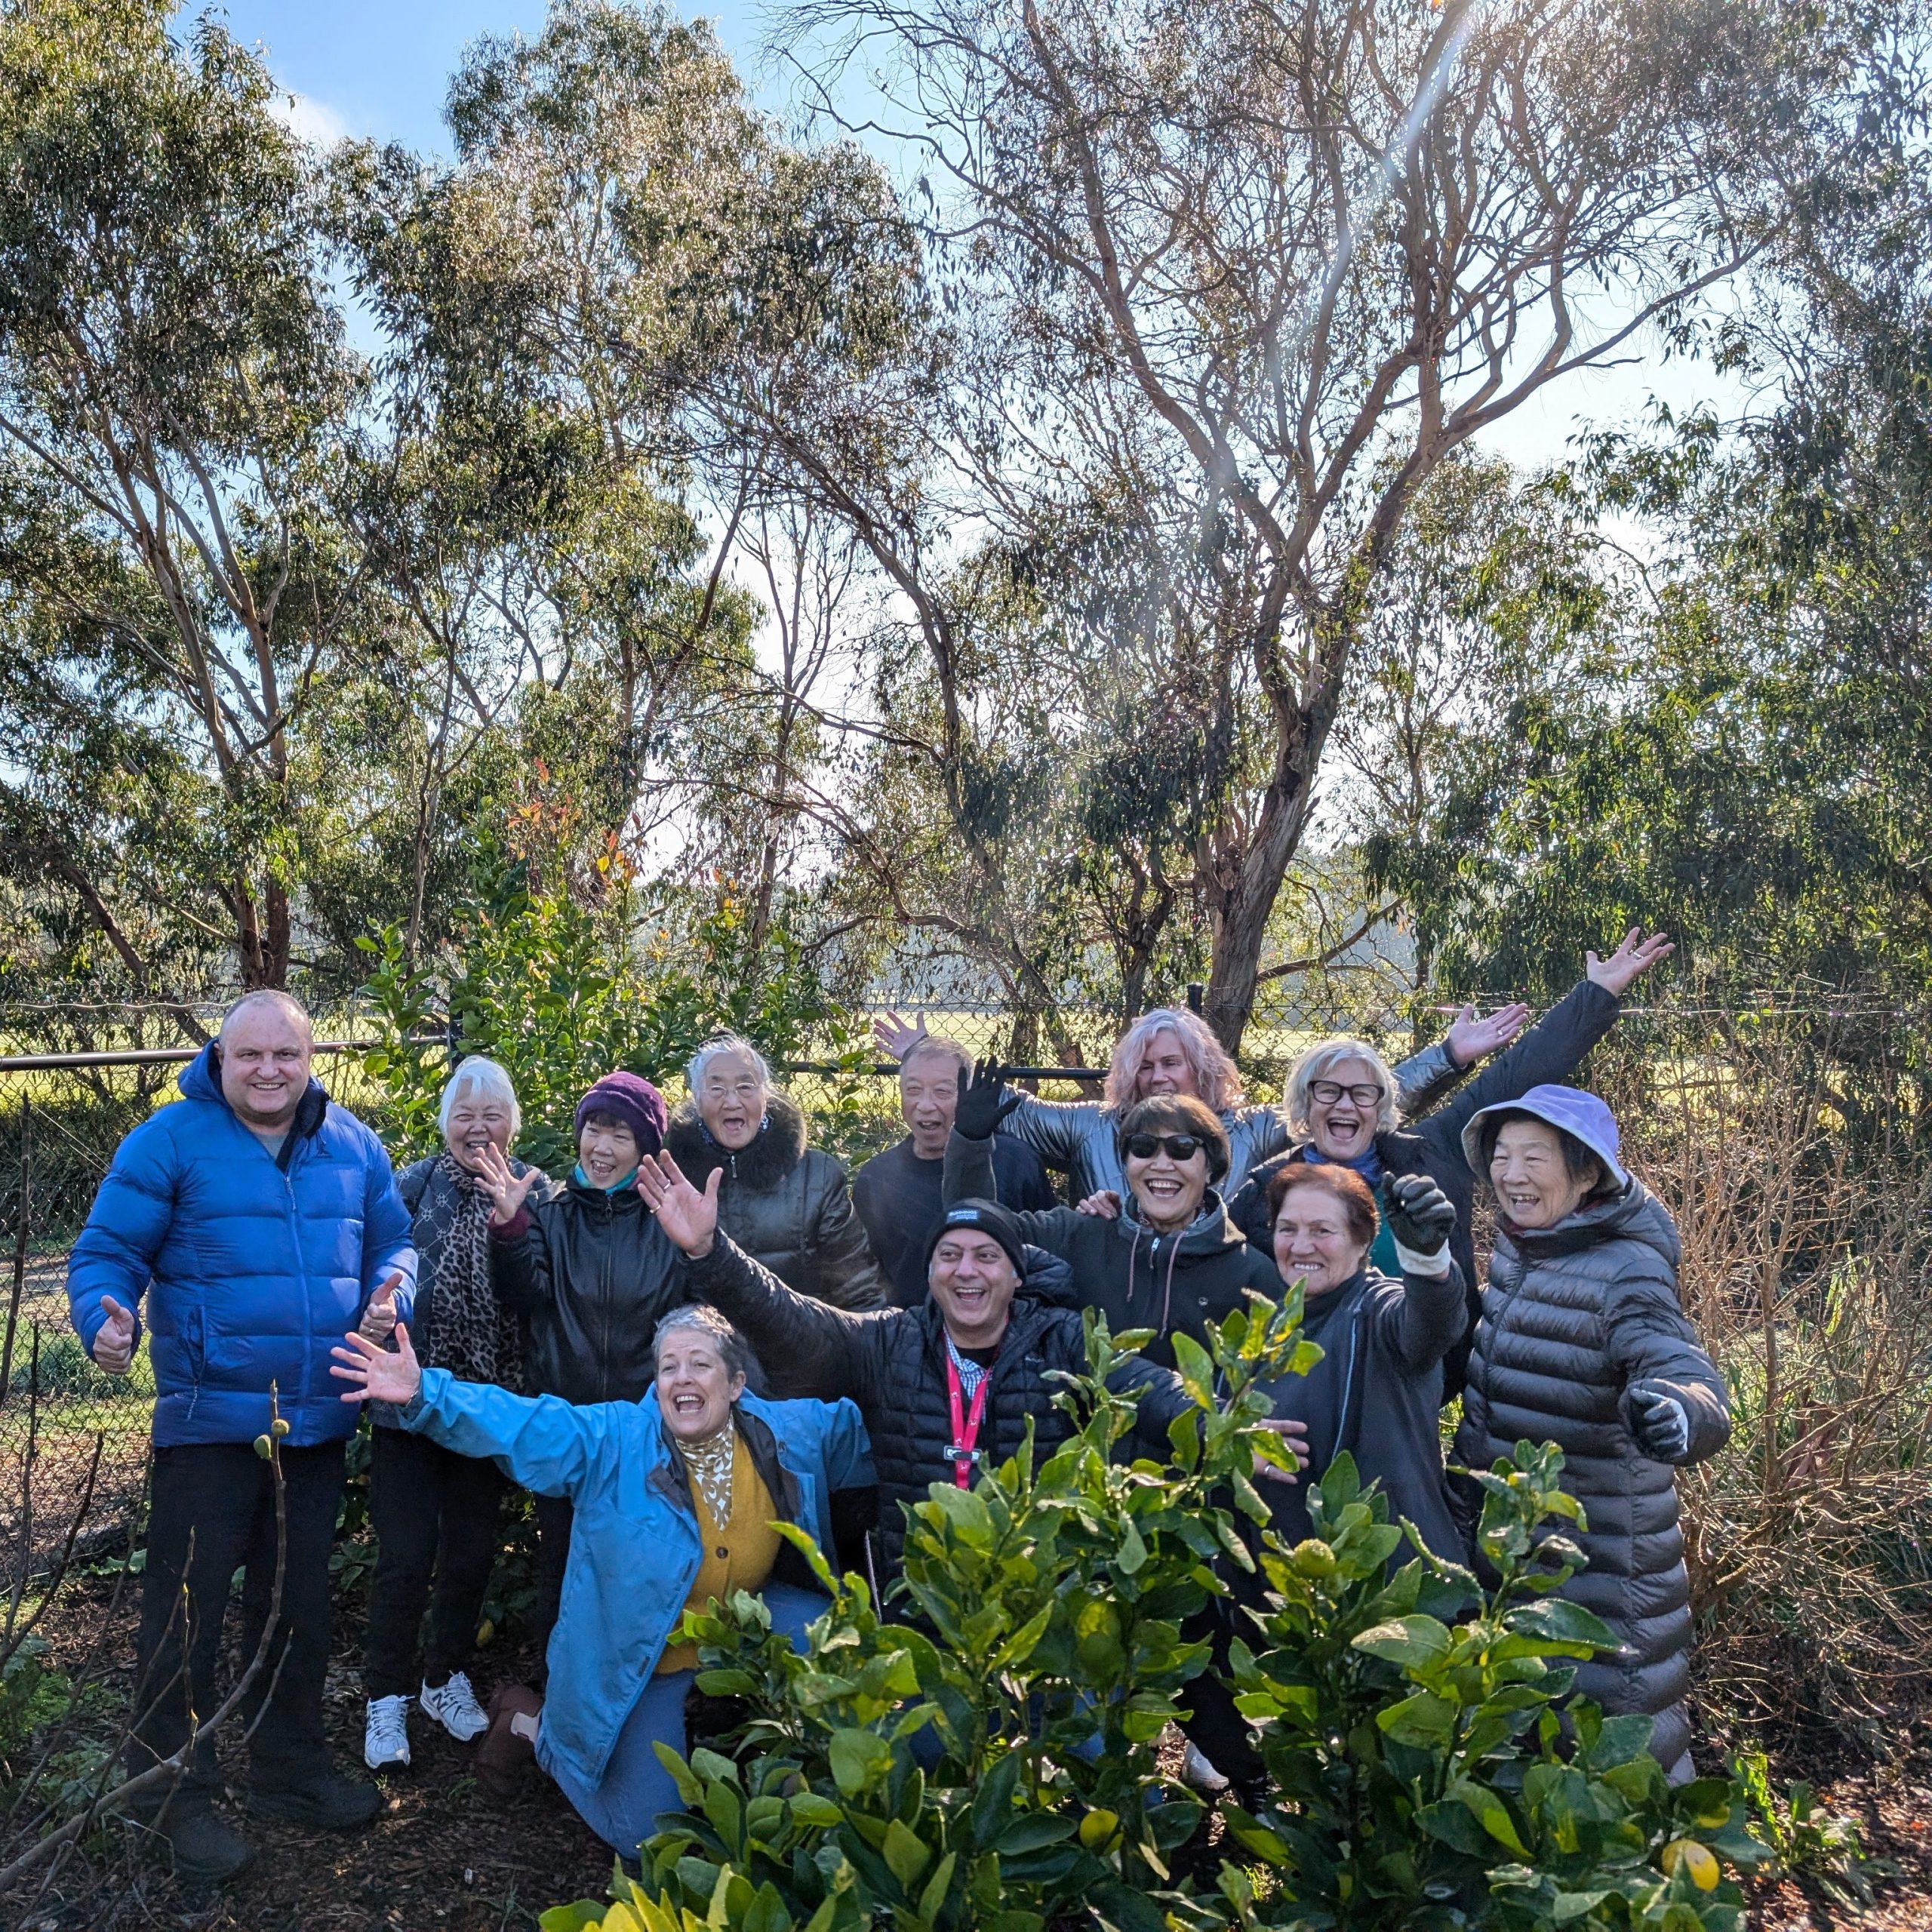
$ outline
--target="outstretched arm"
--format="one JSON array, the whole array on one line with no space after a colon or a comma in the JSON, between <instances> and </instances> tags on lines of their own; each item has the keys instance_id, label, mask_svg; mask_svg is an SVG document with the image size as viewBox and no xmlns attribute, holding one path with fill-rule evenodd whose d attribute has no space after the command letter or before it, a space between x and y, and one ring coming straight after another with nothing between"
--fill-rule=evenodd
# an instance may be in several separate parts
<instances>
[{"instance_id":1,"label":"outstretched arm","mask_svg":"<svg viewBox=\"0 0 1932 1932\"><path fill-rule=\"evenodd\" d=\"M717 1230L717 1206L721 1170L713 1170L702 1193L694 1187L668 1152L662 1152L641 1163L636 1186L666 1235L685 1257L692 1299L711 1303L746 1334L790 1395L851 1398L863 1405L870 1393L871 1333L875 1324L895 1318L896 1311L858 1315L798 1294Z\"/></svg>"}]
</instances>

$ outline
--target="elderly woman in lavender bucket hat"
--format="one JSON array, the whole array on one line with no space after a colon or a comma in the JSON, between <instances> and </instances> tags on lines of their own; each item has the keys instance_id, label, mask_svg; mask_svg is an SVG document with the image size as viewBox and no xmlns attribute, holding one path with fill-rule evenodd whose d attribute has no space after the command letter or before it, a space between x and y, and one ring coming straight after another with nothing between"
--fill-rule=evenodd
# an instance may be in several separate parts
<instances>
[{"instance_id":1,"label":"elderly woman in lavender bucket hat","mask_svg":"<svg viewBox=\"0 0 1932 1932\"><path fill-rule=\"evenodd\" d=\"M1654 1720L1651 1749L1676 1782L1691 1775L1686 1706L1692 1623L1674 1471L1712 1456L1727 1441L1731 1423L1724 1380L1684 1315L1678 1297L1678 1236L1668 1211L1621 1164L1617 1122L1595 1094L1552 1084L1477 1112L1464 1129L1465 1157L1495 1192L1500 1215L1495 1247L1469 1367L1457 1460L1484 1469L1522 1439L1555 1441L1565 1455L1564 1484L1584 1506L1589 1526L1577 1537L1589 1564L1564 1586L1564 1594L1598 1615L1616 1632L1621 1647L1581 1667L1577 1689L1609 1715L1642 1713Z\"/></svg>"}]
</instances>

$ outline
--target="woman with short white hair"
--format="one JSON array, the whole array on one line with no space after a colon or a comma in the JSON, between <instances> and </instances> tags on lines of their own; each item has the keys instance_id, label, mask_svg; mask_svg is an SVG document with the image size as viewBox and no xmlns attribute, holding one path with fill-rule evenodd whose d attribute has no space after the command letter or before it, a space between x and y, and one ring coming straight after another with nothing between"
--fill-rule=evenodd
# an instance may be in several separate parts
<instances>
[{"instance_id":1,"label":"woman with short white hair","mask_svg":"<svg viewBox=\"0 0 1932 1932\"><path fill-rule=\"evenodd\" d=\"M1020 1094L1018 1105L1002 1121L1001 1131L1033 1146L1048 1164L1069 1173L1075 1199L1127 1192L1118 1143L1119 1123L1131 1107L1149 1098L1178 1095L1199 1099L1218 1115L1229 1139L1231 1163L1221 1187L1230 1200L1253 1168L1290 1146L1293 1134L1284 1109L1246 1104L1242 1078L1233 1060L1200 1016L1186 1008L1162 1007L1139 1017L1123 1033L1112 1051L1100 1101L1058 1102ZM1527 1008L1509 1007L1484 1020L1466 1007L1443 1038L1401 1064L1395 1075L1401 1091L1415 1103L1511 1038L1527 1016ZM882 1049L900 1058L926 1031L924 1019L909 1026L894 1013L877 1023L875 1034Z\"/></svg>"},{"instance_id":2,"label":"woman with short white hair","mask_svg":"<svg viewBox=\"0 0 1932 1932\"><path fill-rule=\"evenodd\" d=\"M412 1701L461 1742L474 1739L488 1724L466 1672L497 1546L500 1506L506 1479L494 1462L472 1459L398 1427L392 1407L374 1407L370 1509L378 1541L365 1646L365 1762L377 1770L410 1762L407 1716ZM444 1151L416 1162L398 1176L398 1189L411 1215L420 1272L413 1308L404 1311L422 1359L465 1380L519 1390L523 1377L519 1325L494 1289L490 1254L491 1194L481 1180L487 1149L507 1155L521 1125L520 1109L510 1075L494 1059L471 1055L458 1065L444 1088L438 1112ZM544 1199L555 1189L539 1175L531 1198ZM519 1179L531 1171L513 1158L509 1165Z\"/></svg>"}]
</instances>

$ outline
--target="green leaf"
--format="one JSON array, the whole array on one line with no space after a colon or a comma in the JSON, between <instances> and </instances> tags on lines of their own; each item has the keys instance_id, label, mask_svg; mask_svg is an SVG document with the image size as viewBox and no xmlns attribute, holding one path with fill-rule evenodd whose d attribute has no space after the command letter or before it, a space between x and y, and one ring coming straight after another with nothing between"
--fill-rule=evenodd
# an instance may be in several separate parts
<instances>
[{"instance_id":1,"label":"green leaf","mask_svg":"<svg viewBox=\"0 0 1932 1932\"><path fill-rule=\"evenodd\" d=\"M1006 1826L995 1843L1003 1860L1020 1857L1072 1837L1078 1827L1075 1821L1047 1813L1023 1814Z\"/></svg>"},{"instance_id":2,"label":"green leaf","mask_svg":"<svg viewBox=\"0 0 1932 1932\"><path fill-rule=\"evenodd\" d=\"M887 1824L881 1852L888 1868L909 1895L931 1860L931 1854L914 1833L896 1817Z\"/></svg>"},{"instance_id":3,"label":"green leaf","mask_svg":"<svg viewBox=\"0 0 1932 1932\"><path fill-rule=\"evenodd\" d=\"M1377 1725L1395 1742L1429 1749L1447 1745L1453 1733L1456 1715L1455 1706L1428 1692L1420 1692L1377 1713Z\"/></svg>"},{"instance_id":4,"label":"green leaf","mask_svg":"<svg viewBox=\"0 0 1932 1932\"><path fill-rule=\"evenodd\" d=\"M1412 1615L1378 1625L1354 1638L1353 1647L1404 1666L1420 1666L1438 1662L1448 1654L1453 1639L1451 1631L1437 1620L1426 1616Z\"/></svg>"},{"instance_id":5,"label":"green leaf","mask_svg":"<svg viewBox=\"0 0 1932 1932\"><path fill-rule=\"evenodd\" d=\"M541 1913L537 1921L541 1932L580 1932L600 1926L608 1909L603 1902L584 1899L570 1904L554 1906Z\"/></svg>"},{"instance_id":6,"label":"green leaf","mask_svg":"<svg viewBox=\"0 0 1932 1932\"><path fill-rule=\"evenodd\" d=\"M847 1727L834 1732L827 1748L828 1760L838 1789L847 1798L855 1797L891 1770L891 1747L874 1732Z\"/></svg>"}]
</instances>

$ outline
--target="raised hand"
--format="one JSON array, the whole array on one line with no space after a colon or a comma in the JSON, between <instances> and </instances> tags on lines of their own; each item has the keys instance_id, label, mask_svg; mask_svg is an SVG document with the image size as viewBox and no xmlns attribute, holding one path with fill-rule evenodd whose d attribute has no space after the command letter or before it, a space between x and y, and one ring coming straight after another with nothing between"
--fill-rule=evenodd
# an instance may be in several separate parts
<instances>
[{"instance_id":1,"label":"raised hand","mask_svg":"<svg viewBox=\"0 0 1932 1932\"><path fill-rule=\"evenodd\" d=\"M414 1399L421 1386L421 1367L410 1340L407 1324L397 1323L393 1331L397 1348L392 1354L358 1332L345 1336L345 1346L332 1349L331 1377L352 1385L342 1392L341 1400L352 1403L375 1400L404 1404Z\"/></svg>"},{"instance_id":2,"label":"raised hand","mask_svg":"<svg viewBox=\"0 0 1932 1932\"><path fill-rule=\"evenodd\" d=\"M1464 1005L1445 1034L1444 1045L1459 1067L1466 1068L1509 1044L1519 1033L1529 1017L1530 1008L1526 1004L1518 1002L1503 1006L1486 1018L1480 1017L1474 1004Z\"/></svg>"},{"instance_id":3,"label":"raised hand","mask_svg":"<svg viewBox=\"0 0 1932 1932\"><path fill-rule=\"evenodd\" d=\"M1633 1418L1632 1432L1641 1450L1652 1460L1672 1464L1680 1461L1687 1455L1690 1444L1688 1415L1681 1401L1664 1391L1641 1383L1632 1383L1626 1392Z\"/></svg>"},{"instance_id":4,"label":"raised hand","mask_svg":"<svg viewBox=\"0 0 1932 1932\"><path fill-rule=\"evenodd\" d=\"M901 1060L917 1041L926 1036L928 1029L923 1014L914 1023L908 1024L896 1011L890 1011L874 1022L873 1031L875 1041L884 1054L896 1060Z\"/></svg>"},{"instance_id":5,"label":"raised hand","mask_svg":"<svg viewBox=\"0 0 1932 1932\"><path fill-rule=\"evenodd\" d=\"M479 1157L478 1177L492 1203L492 1223L505 1226L515 1220L540 1178L538 1170L531 1167L520 1177L515 1174L504 1152L493 1143L485 1143Z\"/></svg>"},{"instance_id":6,"label":"raised hand","mask_svg":"<svg viewBox=\"0 0 1932 1932\"><path fill-rule=\"evenodd\" d=\"M1641 926L1632 926L1617 949L1607 960L1601 959L1594 951L1586 952L1586 976L1592 982L1620 996L1636 978L1675 952L1675 946L1662 931L1644 937Z\"/></svg>"},{"instance_id":7,"label":"raised hand","mask_svg":"<svg viewBox=\"0 0 1932 1932\"><path fill-rule=\"evenodd\" d=\"M635 1186L669 1238L690 1259L700 1259L709 1253L715 1238L721 1168L712 1168L703 1192L693 1186L669 1152L661 1152L641 1161Z\"/></svg>"},{"instance_id":8,"label":"raised hand","mask_svg":"<svg viewBox=\"0 0 1932 1932\"><path fill-rule=\"evenodd\" d=\"M365 1337L379 1344L386 1341L397 1324L396 1292L404 1281L400 1272L392 1272L380 1286L366 1307L357 1331Z\"/></svg>"},{"instance_id":9,"label":"raised hand","mask_svg":"<svg viewBox=\"0 0 1932 1932\"><path fill-rule=\"evenodd\" d=\"M1102 1189L1091 1194L1076 1204L1076 1211L1088 1216L1109 1220L1117 1219L1120 1211L1120 1196L1117 1190Z\"/></svg>"},{"instance_id":10,"label":"raised hand","mask_svg":"<svg viewBox=\"0 0 1932 1932\"><path fill-rule=\"evenodd\" d=\"M1399 1246L1419 1256L1432 1257L1441 1254L1456 1229L1456 1208L1436 1183L1425 1174L1399 1175L1385 1174L1381 1186L1381 1204L1385 1220Z\"/></svg>"},{"instance_id":11,"label":"raised hand","mask_svg":"<svg viewBox=\"0 0 1932 1932\"><path fill-rule=\"evenodd\" d=\"M110 1375L125 1375L131 1370L136 1340L136 1321L134 1313L109 1297L103 1297L103 1303L106 1318L96 1334L91 1352L96 1365Z\"/></svg>"},{"instance_id":12,"label":"raised hand","mask_svg":"<svg viewBox=\"0 0 1932 1932\"><path fill-rule=\"evenodd\" d=\"M1294 1418L1275 1417L1263 1420L1259 1425L1280 1436L1290 1452L1296 1467L1287 1469L1271 1463L1257 1461L1255 1466L1256 1475L1267 1479L1288 1484L1298 1483L1300 1469L1306 1466L1310 1457L1306 1422Z\"/></svg>"},{"instance_id":13,"label":"raised hand","mask_svg":"<svg viewBox=\"0 0 1932 1932\"><path fill-rule=\"evenodd\" d=\"M992 1058L983 1058L975 1063L971 1078L958 1098L953 1128L967 1140L989 1140L1001 1121L1018 1106L1022 1096L1007 1094L1002 1067Z\"/></svg>"}]
</instances>

